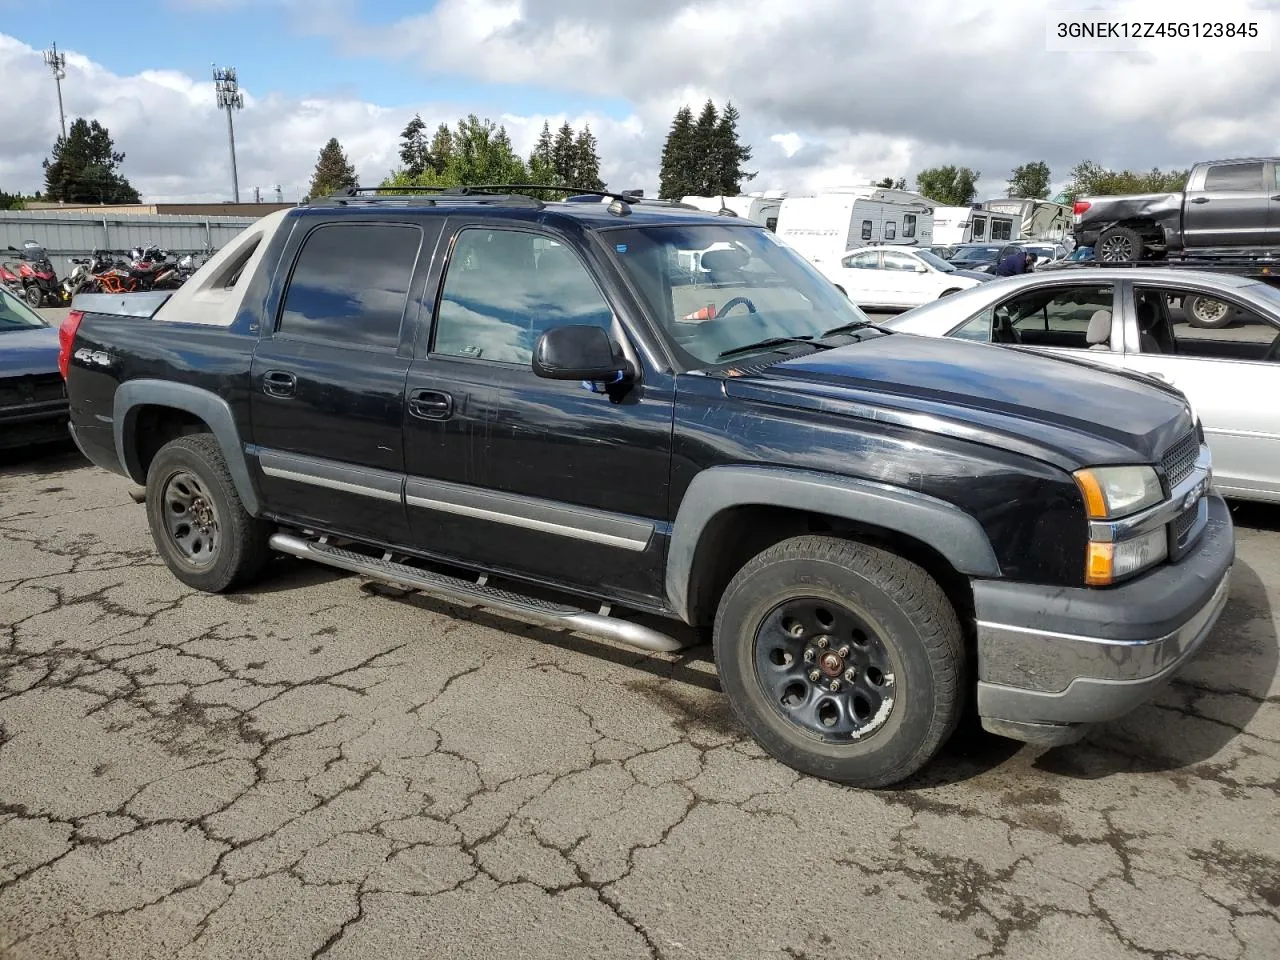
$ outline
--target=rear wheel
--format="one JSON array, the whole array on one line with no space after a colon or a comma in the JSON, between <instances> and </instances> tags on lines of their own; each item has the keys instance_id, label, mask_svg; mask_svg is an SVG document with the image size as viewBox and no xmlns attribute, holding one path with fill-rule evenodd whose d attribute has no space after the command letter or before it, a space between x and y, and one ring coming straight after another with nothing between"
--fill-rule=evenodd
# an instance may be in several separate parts
<instances>
[{"instance_id":1,"label":"rear wheel","mask_svg":"<svg viewBox=\"0 0 1280 960\"><path fill-rule=\"evenodd\" d=\"M1198 295L1189 295L1183 298L1182 305L1183 311L1188 323L1194 327L1209 329L1219 329L1229 326L1232 322L1232 310L1226 302L1212 298Z\"/></svg>"},{"instance_id":2,"label":"rear wheel","mask_svg":"<svg viewBox=\"0 0 1280 960\"><path fill-rule=\"evenodd\" d=\"M217 442L211 434L192 434L172 440L158 451L147 472L146 505L149 527L159 553L174 576L187 585L206 592L218 593L253 580L261 571L270 557L270 525L249 515L240 500Z\"/></svg>"},{"instance_id":3,"label":"rear wheel","mask_svg":"<svg viewBox=\"0 0 1280 960\"><path fill-rule=\"evenodd\" d=\"M1136 230L1126 227L1113 227L1103 232L1095 246L1095 259L1101 262L1116 263L1138 262L1143 258L1144 242L1142 237Z\"/></svg>"},{"instance_id":4,"label":"rear wheel","mask_svg":"<svg viewBox=\"0 0 1280 960\"><path fill-rule=\"evenodd\" d=\"M716 617L713 642L721 683L741 721L769 754L799 771L844 784L874 789L901 781L927 764L954 730L963 706L965 665L960 626L953 607L937 583L922 568L886 550L831 536L801 536L778 543L751 560L734 578L723 595Z\"/></svg>"}]
</instances>

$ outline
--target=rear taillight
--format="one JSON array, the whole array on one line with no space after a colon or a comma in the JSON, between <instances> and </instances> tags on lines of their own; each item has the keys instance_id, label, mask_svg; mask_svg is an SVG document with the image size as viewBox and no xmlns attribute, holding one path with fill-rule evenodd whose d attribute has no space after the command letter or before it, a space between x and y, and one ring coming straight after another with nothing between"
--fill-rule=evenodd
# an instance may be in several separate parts
<instances>
[{"instance_id":1,"label":"rear taillight","mask_svg":"<svg viewBox=\"0 0 1280 960\"><path fill-rule=\"evenodd\" d=\"M1091 203L1087 201L1075 201L1073 205L1073 215L1078 217L1090 208Z\"/></svg>"},{"instance_id":2,"label":"rear taillight","mask_svg":"<svg viewBox=\"0 0 1280 960\"><path fill-rule=\"evenodd\" d=\"M61 376L66 379L68 375L73 345L83 315L83 311L73 310L66 315L59 328L59 348L58 365Z\"/></svg>"}]
</instances>

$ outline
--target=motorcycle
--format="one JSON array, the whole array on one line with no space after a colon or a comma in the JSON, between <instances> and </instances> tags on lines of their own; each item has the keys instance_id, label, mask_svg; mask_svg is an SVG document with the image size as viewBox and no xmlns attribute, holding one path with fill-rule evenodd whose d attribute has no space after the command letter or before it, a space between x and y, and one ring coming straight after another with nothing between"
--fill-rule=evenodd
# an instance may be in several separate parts
<instances>
[{"instance_id":1,"label":"motorcycle","mask_svg":"<svg viewBox=\"0 0 1280 960\"><path fill-rule=\"evenodd\" d=\"M25 241L21 250L9 245L8 251L18 256L9 258L5 265L7 274L15 275L21 287L21 296L32 308L63 303L62 294L54 268L45 248L33 240Z\"/></svg>"}]
</instances>

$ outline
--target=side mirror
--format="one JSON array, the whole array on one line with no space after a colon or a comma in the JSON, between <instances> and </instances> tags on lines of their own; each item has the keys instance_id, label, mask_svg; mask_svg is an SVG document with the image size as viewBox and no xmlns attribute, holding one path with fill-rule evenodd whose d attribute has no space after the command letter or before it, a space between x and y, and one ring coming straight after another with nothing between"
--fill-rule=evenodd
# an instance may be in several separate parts
<instances>
[{"instance_id":1,"label":"side mirror","mask_svg":"<svg viewBox=\"0 0 1280 960\"><path fill-rule=\"evenodd\" d=\"M608 333L600 327L588 325L568 325L548 330L539 337L533 350L532 369L537 376L548 379L614 383L623 383L635 375L630 363L617 355Z\"/></svg>"},{"instance_id":2,"label":"side mirror","mask_svg":"<svg viewBox=\"0 0 1280 960\"><path fill-rule=\"evenodd\" d=\"M929 272L927 267L922 264L917 264L915 268L915 272L922 274Z\"/></svg>"}]
</instances>

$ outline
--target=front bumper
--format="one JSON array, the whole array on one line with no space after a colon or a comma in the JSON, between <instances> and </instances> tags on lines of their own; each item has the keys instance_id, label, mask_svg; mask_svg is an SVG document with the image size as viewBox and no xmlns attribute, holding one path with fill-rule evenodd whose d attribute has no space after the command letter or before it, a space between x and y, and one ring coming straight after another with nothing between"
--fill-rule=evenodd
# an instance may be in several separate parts
<instances>
[{"instance_id":1,"label":"front bumper","mask_svg":"<svg viewBox=\"0 0 1280 960\"><path fill-rule=\"evenodd\" d=\"M993 732L1046 746L1079 739L1086 725L1120 717L1144 702L1192 656L1211 631L1226 602L1235 550L1234 528L1223 498L1210 494L1205 532L1177 563L1167 563L1133 581L1107 589L1041 587L1003 581L974 581L978 636L978 708L984 727Z\"/></svg>"}]
</instances>

